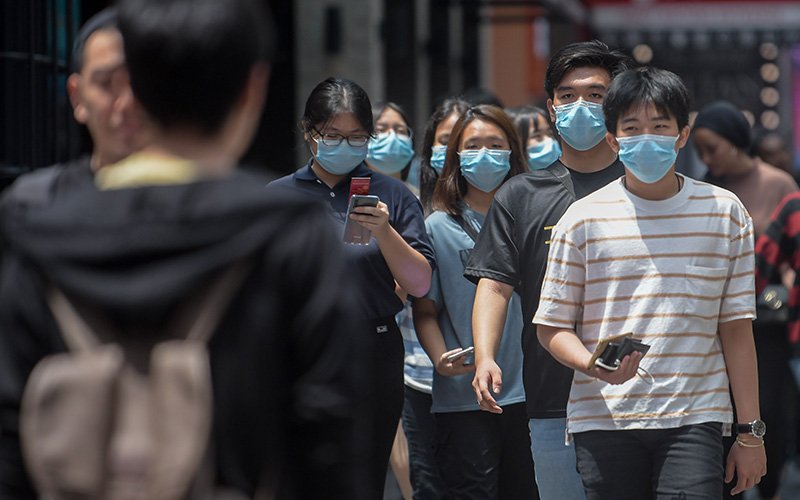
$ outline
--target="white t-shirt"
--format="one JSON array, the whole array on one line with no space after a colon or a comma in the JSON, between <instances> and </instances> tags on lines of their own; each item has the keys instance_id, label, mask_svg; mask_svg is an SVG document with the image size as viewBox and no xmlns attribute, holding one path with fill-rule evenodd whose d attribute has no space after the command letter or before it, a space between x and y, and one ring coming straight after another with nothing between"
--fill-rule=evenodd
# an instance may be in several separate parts
<instances>
[{"instance_id":1,"label":"white t-shirt","mask_svg":"<svg viewBox=\"0 0 800 500\"><path fill-rule=\"evenodd\" d=\"M621 179L574 203L554 228L540 303L533 323L573 329L591 352L600 339L626 332L652 346L639 365L653 375L653 382L637 376L622 385L611 385L576 371L568 404L568 431L668 428L713 421L729 424L733 420L726 369L718 333L718 324L755 315L753 231L751 218L737 197L729 191L682 176L684 186L674 197L661 201L642 200L627 191Z\"/></svg>"}]
</instances>

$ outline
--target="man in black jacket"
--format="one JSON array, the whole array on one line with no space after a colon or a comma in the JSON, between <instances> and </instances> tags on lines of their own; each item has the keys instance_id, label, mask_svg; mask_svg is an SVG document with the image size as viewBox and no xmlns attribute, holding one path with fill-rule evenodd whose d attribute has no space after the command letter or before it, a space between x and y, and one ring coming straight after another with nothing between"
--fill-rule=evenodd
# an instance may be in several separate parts
<instances>
[{"instance_id":1,"label":"man in black jacket","mask_svg":"<svg viewBox=\"0 0 800 500\"><path fill-rule=\"evenodd\" d=\"M105 166L118 162L140 148L147 140L138 114L132 105L131 93L122 40L117 25L117 12L115 8L106 8L89 19L81 28L76 37L73 49L72 70L66 85L75 120L86 127L92 140L92 154L60 164L34 171L19 178L10 190L19 201L25 203L44 203L82 183L91 183L94 173Z\"/></svg>"},{"instance_id":2,"label":"man in black jacket","mask_svg":"<svg viewBox=\"0 0 800 500\"><path fill-rule=\"evenodd\" d=\"M280 498L358 498L352 463L352 365L358 365L358 350L344 323L348 309L337 240L322 207L263 191L264 180L236 172L234 167L252 139L265 101L269 69L267 61L269 28L256 2L245 0L125 0L120 5L119 24L136 101L145 114L154 141L139 152L98 172L93 183L82 184L40 207L5 202L0 213L0 233L5 250L0 277L0 465L0 498L35 498L19 449L19 402L31 370L44 356L67 349L43 296L51 284L70 297L100 309L123 332L147 331L162 323L191 292L207 285L209 278L246 257L255 262L209 343L214 403L212 448L216 457L216 484L250 496L266 486Z\"/></svg>"}]
</instances>

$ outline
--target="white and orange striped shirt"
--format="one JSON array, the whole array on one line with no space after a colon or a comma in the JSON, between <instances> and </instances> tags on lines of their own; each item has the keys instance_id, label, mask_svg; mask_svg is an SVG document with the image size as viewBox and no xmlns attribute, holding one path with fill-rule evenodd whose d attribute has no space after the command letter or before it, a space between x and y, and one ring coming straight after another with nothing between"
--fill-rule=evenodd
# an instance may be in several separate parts
<instances>
[{"instance_id":1,"label":"white and orange striped shirt","mask_svg":"<svg viewBox=\"0 0 800 500\"><path fill-rule=\"evenodd\" d=\"M717 324L755 316L753 230L751 218L737 197L729 191L682 176L683 186L677 195L662 201L643 200L628 192L620 179L573 204L554 228L539 308L532 322L574 330L591 352L600 339L626 332L652 346L639 365L652 375L653 380L636 377L621 385L611 385L576 371L567 408L569 433L597 430L671 428L706 422L733 423L729 386Z\"/></svg>"}]
</instances>

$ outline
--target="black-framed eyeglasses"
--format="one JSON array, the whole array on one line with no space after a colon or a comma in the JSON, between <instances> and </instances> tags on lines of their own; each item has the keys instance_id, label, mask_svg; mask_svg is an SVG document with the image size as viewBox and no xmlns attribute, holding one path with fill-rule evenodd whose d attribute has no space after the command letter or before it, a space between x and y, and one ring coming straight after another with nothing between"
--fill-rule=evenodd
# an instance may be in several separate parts
<instances>
[{"instance_id":1,"label":"black-framed eyeglasses","mask_svg":"<svg viewBox=\"0 0 800 500\"><path fill-rule=\"evenodd\" d=\"M364 147L368 142L371 136L358 134L356 135L344 136L340 134L322 133L314 128L314 133L315 131L319 138L311 136L318 143L322 143L327 146L339 146L345 139L349 145L355 147Z\"/></svg>"}]
</instances>

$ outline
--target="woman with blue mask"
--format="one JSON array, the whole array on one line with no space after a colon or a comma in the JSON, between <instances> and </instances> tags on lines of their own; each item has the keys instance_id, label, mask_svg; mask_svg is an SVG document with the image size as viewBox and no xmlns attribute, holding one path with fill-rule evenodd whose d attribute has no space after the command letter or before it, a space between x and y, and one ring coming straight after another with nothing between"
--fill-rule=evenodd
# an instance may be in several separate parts
<instances>
[{"instance_id":1,"label":"woman with blue mask","mask_svg":"<svg viewBox=\"0 0 800 500\"><path fill-rule=\"evenodd\" d=\"M305 197L312 203L328 203L332 222L343 235L351 187L366 183L353 178L369 178L368 194L377 196L380 200L376 207L357 207L349 218L371 231L371 239L365 245L344 245L349 282L341 283L342 293L351 296L358 315L352 318L353 333L363 340L362 348L353 354L352 364L361 369L358 391L361 396L361 406L341 411L352 411L361 418L355 436L364 454L356 458L368 474L364 490L369 498L381 498L390 454L403 404L403 341L394 317L404 305L395 292L396 285L416 297L428 292L434 262L433 255L425 230L421 204L401 181L369 169L365 163L370 143L375 137L371 104L365 91L351 80L330 78L317 85L308 97L300 126L311 156L307 164L294 173L271 183L267 191L282 191Z\"/></svg>"},{"instance_id":2,"label":"woman with blue mask","mask_svg":"<svg viewBox=\"0 0 800 500\"><path fill-rule=\"evenodd\" d=\"M373 105L373 114L376 136L369 142L366 161L368 166L374 170L406 182L414 155L413 140L413 134L406 114L400 106L391 102L386 102Z\"/></svg>"},{"instance_id":3,"label":"woman with blue mask","mask_svg":"<svg viewBox=\"0 0 800 500\"><path fill-rule=\"evenodd\" d=\"M431 410L432 401L433 365L418 340L411 315L411 305L408 301L396 318L403 337L405 353L404 364L405 398L402 415L402 428L398 430L398 436L404 430L408 447L408 466L413 498L445 498L445 490L434 455L435 439L435 420ZM438 107L430 118L424 132L422 152L418 162L419 170L415 173L412 165L410 174L406 168L400 174L410 176L406 180L409 189L415 175L420 189L420 198L425 214L430 213L433 190L444 164L446 145L455 122L468 107L466 103L457 99L448 99ZM399 107L387 104L391 109L378 105L373 110L377 130L392 128L401 128L409 122ZM392 451L392 464L395 464L396 452ZM396 477L401 473L392 465ZM368 154L368 163L373 166ZM397 290L402 297L404 292ZM398 477L398 484L403 480Z\"/></svg>"},{"instance_id":4,"label":"woman with blue mask","mask_svg":"<svg viewBox=\"0 0 800 500\"><path fill-rule=\"evenodd\" d=\"M420 200L426 215L432 212L432 202L435 185L442 172L446 155L447 145L453 126L463 113L470 107L468 103L458 98L449 98L442 102L435 110L426 125L421 153L420 170Z\"/></svg>"},{"instance_id":5,"label":"woman with blue mask","mask_svg":"<svg viewBox=\"0 0 800 500\"><path fill-rule=\"evenodd\" d=\"M482 105L469 108L454 125L448 142L444 169L434 192L434 211L426 220L426 227L438 261L430 291L425 297L413 301L414 320L418 336L435 367L432 410L437 422L437 461L450 498L468 499L511 498L538 498L534 477L522 379L522 353L519 347L523 321L518 297L514 295L509 306L505 330L497 355L504 367L504 387L498 397L503 407L501 415L480 411L472 387L473 357L464 356L454 360L450 357L473 345L471 324L472 308L476 286L463 277L464 267L496 190L508 179L528 170L526 156L513 125L507 115L499 107Z\"/></svg>"},{"instance_id":6,"label":"woman with blue mask","mask_svg":"<svg viewBox=\"0 0 800 500\"><path fill-rule=\"evenodd\" d=\"M506 109L506 112L512 120L518 132L523 145L527 148L529 169L534 170L543 170L559 159L561 155L561 149L544 109L530 105Z\"/></svg>"}]
</instances>

